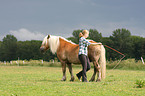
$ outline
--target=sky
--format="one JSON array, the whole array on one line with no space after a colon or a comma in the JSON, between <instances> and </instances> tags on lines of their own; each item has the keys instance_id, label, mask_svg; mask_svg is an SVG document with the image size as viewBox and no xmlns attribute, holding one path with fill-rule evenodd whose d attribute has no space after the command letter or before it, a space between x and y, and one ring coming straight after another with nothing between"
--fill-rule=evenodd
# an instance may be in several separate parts
<instances>
[{"instance_id":1,"label":"sky","mask_svg":"<svg viewBox=\"0 0 145 96\"><path fill-rule=\"evenodd\" d=\"M131 33L131 35L142 36L140 37L145 37L145 5L145 0L0 0L0 41L8 34L14 35L19 41L32 40L43 40L44 37L49 34L52 35L61 36L67 38L72 36L72 32L75 30L82 29L97 29L100 34L101 32L103 37L108 37L112 35L113 31L119 28L123 28L128 29Z\"/></svg>"}]
</instances>

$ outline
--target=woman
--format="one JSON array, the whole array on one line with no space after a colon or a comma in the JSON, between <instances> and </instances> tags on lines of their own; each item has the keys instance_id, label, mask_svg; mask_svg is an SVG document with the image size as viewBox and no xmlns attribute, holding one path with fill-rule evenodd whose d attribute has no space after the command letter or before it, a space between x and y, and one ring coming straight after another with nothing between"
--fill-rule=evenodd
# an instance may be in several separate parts
<instances>
[{"instance_id":1,"label":"woman","mask_svg":"<svg viewBox=\"0 0 145 96\"><path fill-rule=\"evenodd\" d=\"M82 71L81 71L77 74L76 75L81 82L80 78L81 80L81 75L82 77L82 82L89 82L87 80L86 71L90 70L90 63L89 59L87 55L88 55L87 49L88 45L92 44L90 45L102 44L100 43L91 43L85 39L89 36L89 31L87 30L82 30L84 31L80 32L79 37L80 37L79 42L79 55L78 53L79 57L78 55L80 62L81 60L82 67Z\"/></svg>"}]
</instances>

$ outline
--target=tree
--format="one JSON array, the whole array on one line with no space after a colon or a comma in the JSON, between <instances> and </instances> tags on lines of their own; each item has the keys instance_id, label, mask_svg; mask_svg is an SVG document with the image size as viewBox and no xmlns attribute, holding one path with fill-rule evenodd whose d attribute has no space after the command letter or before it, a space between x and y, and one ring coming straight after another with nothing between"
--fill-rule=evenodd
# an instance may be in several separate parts
<instances>
[{"instance_id":1,"label":"tree","mask_svg":"<svg viewBox=\"0 0 145 96\"><path fill-rule=\"evenodd\" d=\"M29 60L32 59L37 60L41 59L49 61L50 60L55 58L55 54L54 56L49 50L45 53L47 54L43 54L40 52L40 48L42 41L32 40L30 41L21 41L17 42L18 47L17 50L17 57L18 57L22 60L27 59L25 60Z\"/></svg>"},{"instance_id":2,"label":"tree","mask_svg":"<svg viewBox=\"0 0 145 96\"><path fill-rule=\"evenodd\" d=\"M67 39L75 43L77 42L76 38L74 37L71 37L67 38Z\"/></svg>"},{"instance_id":3,"label":"tree","mask_svg":"<svg viewBox=\"0 0 145 96\"><path fill-rule=\"evenodd\" d=\"M113 59L114 61L116 57L115 55L117 53L115 52L114 51L109 49L109 48L106 47L105 49L106 51L106 59L109 60L109 61ZM102 39L101 40L103 45L106 45L111 47L114 48L113 45L114 47L113 42L109 37L102 37Z\"/></svg>"},{"instance_id":4,"label":"tree","mask_svg":"<svg viewBox=\"0 0 145 96\"><path fill-rule=\"evenodd\" d=\"M132 37L134 51L133 52L134 56L132 57L136 59L134 60L140 60L141 57L145 58L145 38L144 38L137 36L132 36L131 39Z\"/></svg>"},{"instance_id":5,"label":"tree","mask_svg":"<svg viewBox=\"0 0 145 96\"><path fill-rule=\"evenodd\" d=\"M101 32L100 34L96 29L91 29L89 30L90 34L89 32L89 38L97 42L101 42L102 36Z\"/></svg>"},{"instance_id":6,"label":"tree","mask_svg":"<svg viewBox=\"0 0 145 96\"><path fill-rule=\"evenodd\" d=\"M0 40L0 49L1 47L2 42Z\"/></svg>"},{"instance_id":7,"label":"tree","mask_svg":"<svg viewBox=\"0 0 145 96\"><path fill-rule=\"evenodd\" d=\"M17 41L16 37L15 37L12 35L6 35L6 37L4 37L1 45L1 53L0 51L1 57L0 58L2 61L6 61L15 60L16 58L17 45Z\"/></svg>"},{"instance_id":8,"label":"tree","mask_svg":"<svg viewBox=\"0 0 145 96\"><path fill-rule=\"evenodd\" d=\"M73 42L77 44L79 43L79 36L80 32L84 31L82 30L74 30L72 34L75 39L75 41L73 38ZM71 39L72 39L72 38L71 37Z\"/></svg>"},{"instance_id":9,"label":"tree","mask_svg":"<svg viewBox=\"0 0 145 96\"><path fill-rule=\"evenodd\" d=\"M113 42L112 43L114 44L112 44L114 48L123 53L127 56L125 57L129 57L127 58L131 57L132 54L131 54L133 50L132 46L133 46L131 39L131 34L129 30L125 29L117 29L114 31L113 32L112 36L110 36L110 38ZM117 55L116 56L117 58Z\"/></svg>"}]
</instances>

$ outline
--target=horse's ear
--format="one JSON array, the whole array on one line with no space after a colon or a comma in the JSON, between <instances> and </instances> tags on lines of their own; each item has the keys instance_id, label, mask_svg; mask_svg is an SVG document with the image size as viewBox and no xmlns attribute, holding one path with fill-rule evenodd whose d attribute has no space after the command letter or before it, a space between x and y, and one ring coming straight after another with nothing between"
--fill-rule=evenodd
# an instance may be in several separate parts
<instances>
[{"instance_id":1,"label":"horse's ear","mask_svg":"<svg viewBox=\"0 0 145 96\"><path fill-rule=\"evenodd\" d=\"M48 35L47 39L51 38L50 37L50 35Z\"/></svg>"}]
</instances>

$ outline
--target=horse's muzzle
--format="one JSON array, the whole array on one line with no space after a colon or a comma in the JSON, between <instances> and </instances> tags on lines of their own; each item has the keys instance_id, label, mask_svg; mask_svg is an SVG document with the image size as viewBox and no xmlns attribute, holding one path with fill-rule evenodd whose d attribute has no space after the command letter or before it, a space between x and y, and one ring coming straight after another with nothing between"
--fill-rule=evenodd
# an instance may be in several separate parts
<instances>
[{"instance_id":1,"label":"horse's muzzle","mask_svg":"<svg viewBox=\"0 0 145 96\"><path fill-rule=\"evenodd\" d=\"M44 53L45 50L44 47L40 47L40 52L43 53Z\"/></svg>"}]
</instances>

